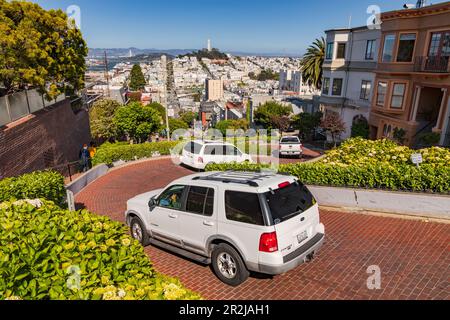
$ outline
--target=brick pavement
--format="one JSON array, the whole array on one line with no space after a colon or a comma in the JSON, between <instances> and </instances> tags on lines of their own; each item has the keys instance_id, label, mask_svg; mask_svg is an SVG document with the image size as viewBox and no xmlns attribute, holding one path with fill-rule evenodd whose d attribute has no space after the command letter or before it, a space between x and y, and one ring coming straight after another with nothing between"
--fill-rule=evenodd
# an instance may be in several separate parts
<instances>
[{"instance_id":1,"label":"brick pavement","mask_svg":"<svg viewBox=\"0 0 450 320\"><path fill-rule=\"evenodd\" d=\"M201 293L206 299L232 299L243 300L278 299L450 299L450 224L445 224L341 212L325 211L321 210L321 218L326 227L327 239L321 252L313 262L300 266L286 274L271 278L263 275L254 275L242 285L236 288L227 287L217 279L208 266L203 266L159 249L152 247L146 248L146 252L159 272L180 278L186 286ZM84 206L94 212L107 215L115 220L122 221L127 199L146 191L163 187L174 179L192 173L188 169L176 166L167 160L156 160L129 166L116 170L97 180L76 197L79 206ZM380 290L368 290L366 284L368 276L367 268L372 265L379 265L382 274Z\"/></svg>"}]
</instances>

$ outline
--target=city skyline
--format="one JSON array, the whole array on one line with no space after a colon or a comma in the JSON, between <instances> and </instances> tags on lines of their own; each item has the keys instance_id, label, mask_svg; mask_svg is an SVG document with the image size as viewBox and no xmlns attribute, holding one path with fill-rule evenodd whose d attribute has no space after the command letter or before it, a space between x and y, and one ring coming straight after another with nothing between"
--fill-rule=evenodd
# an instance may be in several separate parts
<instances>
[{"instance_id":1,"label":"city skyline","mask_svg":"<svg viewBox=\"0 0 450 320\"><path fill-rule=\"evenodd\" d=\"M417 1L393 0L395 1L382 0L375 2L371 0L348 0L345 6L336 6L334 1L313 2L282 0L275 3L271 1L229 1L226 6L212 4L203 0L192 1L188 3L176 0L169 4L162 1L128 1L125 6L122 1L95 1L79 0L75 3L71 0L33 0L46 9L57 8L65 10L73 4L81 9L81 29L90 48L130 48L167 50L172 49L197 49L206 48L207 39L211 39L213 46L227 52L297 55L301 55L314 40L324 35L323 30L334 28L354 27L366 24L371 14L366 12L370 5L377 5L382 12L401 9L404 3L413 3ZM320 19L315 15L309 13L320 13Z\"/></svg>"}]
</instances>

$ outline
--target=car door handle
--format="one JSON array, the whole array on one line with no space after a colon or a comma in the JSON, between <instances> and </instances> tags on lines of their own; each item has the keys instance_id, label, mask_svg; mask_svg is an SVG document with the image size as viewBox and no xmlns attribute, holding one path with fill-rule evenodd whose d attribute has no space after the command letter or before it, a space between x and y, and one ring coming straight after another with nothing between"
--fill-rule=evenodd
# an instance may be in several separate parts
<instances>
[{"instance_id":1,"label":"car door handle","mask_svg":"<svg viewBox=\"0 0 450 320\"><path fill-rule=\"evenodd\" d=\"M206 226L214 226L215 225L214 222L206 221L205 221L202 223Z\"/></svg>"},{"instance_id":2,"label":"car door handle","mask_svg":"<svg viewBox=\"0 0 450 320\"><path fill-rule=\"evenodd\" d=\"M174 214L169 214L169 218L175 219L178 218L178 215Z\"/></svg>"}]
</instances>

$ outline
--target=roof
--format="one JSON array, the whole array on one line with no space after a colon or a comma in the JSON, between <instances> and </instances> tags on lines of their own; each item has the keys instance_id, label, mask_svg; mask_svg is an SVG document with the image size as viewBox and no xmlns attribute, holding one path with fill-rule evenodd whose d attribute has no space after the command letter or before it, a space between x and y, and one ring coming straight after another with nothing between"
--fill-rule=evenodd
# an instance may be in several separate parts
<instances>
[{"instance_id":1,"label":"roof","mask_svg":"<svg viewBox=\"0 0 450 320\"><path fill-rule=\"evenodd\" d=\"M243 188L252 191L260 192L261 193L266 192L272 189L277 190L280 183L288 182L292 183L297 179L291 176L279 174L270 171L264 172L252 172L230 171L223 172L210 172L198 173L178 179L175 183L180 184L192 184L193 182L204 185L205 187L218 186L232 186L240 189Z\"/></svg>"},{"instance_id":2,"label":"roof","mask_svg":"<svg viewBox=\"0 0 450 320\"><path fill-rule=\"evenodd\" d=\"M392 19L403 18L414 18L422 16L434 14L449 13L450 11L450 1L432 5L426 5L420 8L405 9L401 9L382 13L381 18L383 21Z\"/></svg>"},{"instance_id":3,"label":"roof","mask_svg":"<svg viewBox=\"0 0 450 320\"><path fill-rule=\"evenodd\" d=\"M350 32L363 30L367 29L368 30L370 29L366 26L359 26L361 27L347 28L337 28L325 30L325 33L332 32Z\"/></svg>"}]
</instances>

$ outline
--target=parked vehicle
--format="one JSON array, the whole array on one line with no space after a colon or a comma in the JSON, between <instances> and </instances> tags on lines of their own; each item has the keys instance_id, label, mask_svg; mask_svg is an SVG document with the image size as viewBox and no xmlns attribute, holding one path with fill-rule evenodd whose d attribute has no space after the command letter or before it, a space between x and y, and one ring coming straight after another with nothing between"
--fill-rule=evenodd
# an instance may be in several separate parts
<instances>
[{"instance_id":1,"label":"parked vehicle","mask_svg":"<svg viewBox=\"0 0 450 320\"><path fill-rule=\"evenodd\" d=\"M280 150L279 152L280 156L293 156L298 157L300 158L303 152L302 148L302 144L300 140L297 136L286 136L281 138L280 143Z\"/></svg>"},{"instance_id":2,"label":"parked vehicle","mask_svg":"<svg viewBox=\"0 0 450 320\"><path fill-rule=\"evenodd\" d=\"M184 177L171 183L165 188L140 195L128 201L125 216L127 223L130 227L132 236L144 245L152 244L205 264L212 264L215 273L222 282L236 287L247 279L250 271L273 275L282 274L313 258L322 246L325 235L325 227L320 222L318 206L310 190L294 177L276 174L235 172L200 173Z\"/></svg>"},{"instance_id":3,"label":"parked vehicle","mask_svg":"<svg viewBox=\"0 0 450 320\"><path fill-rule=\"evenodd\" d=\"M226 163L235 162L239 163L246 162L252 162L252 159L250 155L244 153L235 146L231 144L214 141L209 142L205 141L194 141L187 143L182 152L180 159L183 164L196 169L203 170L208 164L219 163Z\"/></svg>"}]
</instances>

